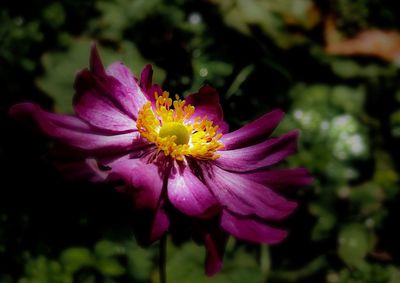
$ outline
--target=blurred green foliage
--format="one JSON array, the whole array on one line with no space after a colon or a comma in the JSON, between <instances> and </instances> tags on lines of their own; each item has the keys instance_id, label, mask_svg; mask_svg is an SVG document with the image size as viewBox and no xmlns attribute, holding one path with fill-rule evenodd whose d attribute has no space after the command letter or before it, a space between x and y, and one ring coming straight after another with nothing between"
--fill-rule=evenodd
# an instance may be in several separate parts
<instances>
[{"instance_id":1,"label":"blurred green foliage","mask_svg":"<svg viewBox=\"0 0 400 283\"><path fill-rule=\"evenodd\" d=\"M134 242L116 243L105 240L97 242L93 249L89 249L84 247L71 247L63 250L58 259L49 259L43 255L39 255L34 258L27 255L25 269L25 276L19 279L18 283L52 283L87 282L98 282L99 278L104 278L104 282L118 282L123 276L128 277L135 282L144 282L150 277L152 264L151 262L152 250L148 251L138 247Z\"/></svg>"},{"instance_id":2,"label":"blurred green foliage","mask_svg":"<svg viewBox=\"0 0 400 283\"><path fill-rule=\"evenodd\" d=\"M0 99L2 141L0 147L2 183L0 193L0 282L36 283L99 282L157 282L157 247L141 248L132 238L131 220L135 220L129 203L109 187L65 182L42 157L49 147L44 138L24 130L8 119L6 113L10 105L25 100L35 101L47 108L70 114L75 72L87 66L90 42L96 41L106 65L120 59L138 75L146 62L153 64L156 81L169 91L185 95L207 82L218 89L227 120L233 130L273 108L283 108L287 114L276 134L297 128L301 130L301 142L298 154L290 158L284 166L305 166L316 177L313 186L291 191L288 195L300 201L300 209L282 225L290 230L289 238L282 244L271 247L250 245L231 239L227 249L223 272L211 279L206 279L203 270L204 248L192 242L184 233L176 240L176 234L169 242L167 269L169 282L259 282L400 283L400 234L397 230L399 210L400 124L399 62L383 60L376 56L334 56L325 52L326 20L333 17L337 28L343 36L351 37L366 29L400 30L400 13L394 1L362 0L319 1L307 0L188 0L118 0L4 1L0 5L0 78L3 87Z\"/></svg>"}]
</instances>

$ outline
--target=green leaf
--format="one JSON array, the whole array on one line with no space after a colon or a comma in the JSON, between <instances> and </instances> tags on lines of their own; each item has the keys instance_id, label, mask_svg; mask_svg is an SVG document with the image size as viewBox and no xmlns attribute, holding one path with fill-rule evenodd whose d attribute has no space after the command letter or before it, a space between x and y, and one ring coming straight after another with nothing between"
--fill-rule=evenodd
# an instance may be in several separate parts
<instances>
[{"instance_id":1,"label":"green leaf","mask_svg":"<svg viewBox=\"0 0 400 283\"><path fill-rule=\"evenodd\" d=\"M349 224L343 227L340 232L338 238L338 253L340 257L348 266L355 267L359 267L365 263L365 257L370 249L370 243L369 239L368 232L364 226L360 224L355 223L353 224Z\"/></svg>"},{"instance_id":2,"label":"green leaf","mask_svg":"<svg viewBox=\"0 0 400 283\"><path fill-rule=\"evenodd\" d=\"M312 233L312 239L317 241L328 237L337 222L337 220L335 216L328 207L325 207L320 204L311 204L309 209L311 213L317 217L317 222L314 227Z\"/></svg>"},{"instance_id":3,"label":"green leaf","mask_svg":"<svg viewBox=\"0 0 400 283\"><path fill-rule=\"evenodd\" d=\"M70 248L63 251L60 257L60 260L67 270L71 272L72 273L78 270L83 267L92 266L93 266L95 262L93 257L89 250L85 248L77 247L72 247L74 248Z\"/></svg>"},{"instance_id":4,"label":"green leaf","mask_svg":"<svg viewBox=\"0 0 400 283\"><path fill-rule=\"evenodd\" d=\"M173 247L172 244L167 245L169 249L167 261L167 270L168 282L191 283L199 283L203 282L218 283L236 283L247 282L252 283L261 282L262 277L262 273L255 256L244 251L244 249L236 249L234 253L230 255L225 255L223 268L219 273L210 278L205 275L204 266L205 254L205 250L204 246L199 246L193 243L187 243L180 247ZM158 274L154 272L153 279L158 283Z\"/></svg>"},{"instance_id":5,"label":"green leaf","mask_svg":"<svg viewBox=\"0 0 400 283\"><path fill-rule=\"evenodd\" d=\"M390 266L388 271L389 277L390 277L388 282L386 283L396 283L400 282L400 270L397 268L393 266Z\"/></svg>"},{"instance_id":6,"label":"green leaf","mask_svg":"<svg viewBox=\"0 0 400 283\"><path fill-rule=\"evenodd\" d=\"M153 249L149 248L143 248L139 246L133 241L128 241L125 245L126 249L128 262L127 263L128 266L127 269L131 276L139 281L147 281L150 277L151 272L154 267L153 256L154 258L154 253Z\"/></svg>"},{"instance_id":7,"label":"green leaf","mask_svg":"<svg viewBox=\"0 0 400 283\"><path fill-rule=\"evenodd\" d=\"M118 255L122 255L126 252L124 247L119 244L105 240L103 240L98 242L95 246L95 253L98 257L102 258L106 257L110 257Z\"/></svg>"},{"instance_id":8,"label":"green leaf","mask_svg":"<svg viewBox=\"0 0 400 283\"><path fill-rule=\"evenodd\" d=\"M19 279L18 283L72 283L72 278L69 274L65 274L62 269L59 263L48 259L45 256L41 255L33 259L29 258L25 267L25 276Z\"/></svg>"},{"instance_id":9,"label":"green leaf","mask_svg":"<svg viewBox=\"0 0 400 283\"><path fill-rule=\"evenodd\" d=\"M117 276L121 275L125 273L125 269L116 259L110 258L101 258L96 261L96 266L99 271L103 274L109 276Z\"/></svg>"},{"instance_id":10,"label":"green leaf","mask_svg":"<svg viewBox=\"0 0 400 283\"><path fill-rule=\"evenodd\" d=\"M43 11L42 15L45 22L50 26L55 29L60 27L65 21L65 17L66 17L64 9L61 3L57 2L56 2L47 6Z\"/></svg>"}]
</instances>

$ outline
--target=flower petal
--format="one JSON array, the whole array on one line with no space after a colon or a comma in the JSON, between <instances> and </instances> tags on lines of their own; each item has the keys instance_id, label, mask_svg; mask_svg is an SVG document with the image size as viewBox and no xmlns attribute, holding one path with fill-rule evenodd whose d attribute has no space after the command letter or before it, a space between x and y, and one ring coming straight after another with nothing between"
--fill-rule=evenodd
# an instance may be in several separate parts
<instances>
[{"instance_id":1,"label":"flower petal","mask_svg":"<svg viewBox=\"0 0 400 283\"><path fill-rule=\"evenodd\" d=\"M43 110L37 105L30 103L22 103L13 106L10 110L10 115L23 120L33 120L43 132L49 136L54 138L65 145L76 148L78 149L95 153L106 153L119 152L131 149L135 139L139 139L139 135L138 132L133 132L116 135L107 135L101 131L95 130L86 123L74 116L60 115L48 112Z\"/></svg>"},{"instance_id":2,"label":"flower petal","mask_svg":"<svg viewBox=\"0 0 400 283\"><path fill-rule=\"evenodd\" d=\"M64 177L70 180L88 180L92 182L102 182L106 179L108 172L100 169L96 160L92 158L86 158L86 159L64 162L55 162L56 167Z\"/></svg>"},{"instance_id":3,"label":"flower petal","mask_svg":"<svg viewBox=\"0 0 400 283\"><path fill-rule=\"evenodd\" d=\"M241 216L235 215L226 210L222 212L221 223L221 227L227 232L239 239L256 243L260 243L275 244L280 242L287 236L287 232L281 229L274 228L258 220L253 219Z\"/></svg>"},{"instance_id":4,"label":"flower petal","mask_svg":"<svg viewBox=\"0 0 400 283\"><path fill-rule=\"evenodd\" d=\"M155 92L159 95L161 95L163 91L162 91L161 87L157 84L152 84L152 80L153 72L151 64L147 64L142 70L140 80L140 86L144 93L147 99L155 106Z\"/></svg>"},{"instance_id":5,"label":"flower petal","mask_svg":"<svg viewBox=\"0 0 400 283\"><path fill-rule=\"evenodd\" d=\"M124 158L108 164L111 168L111 172L109 176L110 180L122 179L129 187L129 193L131 193L134 204L137 209L149 209L154 210L158 209L163 185L163 177L158 168L155 164L145 162L139 158L134 159Z\"/></svg>"},{"instance_id":6,"label":"flower petal","mask_svg":"<svg viewBox=\"0 0 400 283\"><path fill-rule=\"evenodd\" d=\"M169 227L170 223L170 221L164 209L164 205L163 201L161 201L155 213L152 223L150 233L150 243L151 243L160 239L167 231Z\"/></svg>"},{"instance_id":7,"label":"flower petal","mask_svg":"<svg viewBox=\"0 0 400 283\"><path fill-rule=\"evenodd\" d=\"M206 172L205 177L208 185L220 203L231 211L244 216L255 215L270 220L280 220L290 215L297 206L296 202L288 200L269 188L260 184L247 179L241 174L225 171L223 169L216 167L211 168L205 168L204 171Z\"/></svg>"},{"instance_id":8,"label":"flower petal","mask_svg":"<svg viewBox=\"0 0 400 283\"><path fill-rule=\"evenodd\" d=\"M105 77L101 78L95 76L87 70L82 70L77 76L75 83L76 95L74 98L74 110L78 116L96 128L106 130L113 133L126 132L136 130L136 124L133 117L129 116L131 109L126 109L130 102L134 98L130 97L128 99L126 90L124 88L118 81L111 77ZM123 97L128 100L125 102L117 101Z\"/></svg>"},{"instance_id":9,"label":"flower petal","mask_svg":"<svg viewBox=\"0 0 400 283\"><path fill-rule=\"evenodd\" d=\"M135 208L143 212L144 222L141 221L143 230L141 233L144 238L143 241L152 243L162 237L169 227L170 221L164 209L164 200L161 195L164 184L164 172L160 172L158 166L153 163L148 163L139 158L133 159L122 158L107 165L111 168L111 172L108 177L108 180L122 179L129 186L123 191L131 195Z\"/></svg>"},{"instance_id":10,"label":"flower petal","mask_svg":"<svg viewBox=\"0 0 400 283\"><path fill-rule=\"evenodd\" d=\"M76 94L74 100L75 112L82 118L95 127L108 130L112 132L119 132L132 130L132 119L137 118L137 114L143 105L148 101L139 86L135 78L128 68L118 62L113 64L105 70L95 46L93 44L90 61L90 70L84 70L79 73L76 79L75 84Z\"/></svg>"},{"instance_id":11,"label":"flower petal","mask_svg":"<svg viewBox=\"0 0 400 283\"><path fill-rule=\"evenodd\" d=\"M91 46L90 60L89 61L90 67L90 71L97 75L102 76L105 74L105 70L97 49L97 47L95 43L94 42Z\"/></svg>"},{"instance_id":12,"label":"flower petal","mask_svg":"<svg viewBox=\"0 0 400 283\"><path fill-rule=\"evenodd\" d=\"M159 204L155 210L149 210L147 209L136 211L134 221L135 234L136 238L140 244L145 245L149 245L158 240L166 233L170 225L170 221L164 209L164 204L162 198Z\"/></svg>"},{"instance_id":13,"label":"flower petal","mask_svg":"<svg viewBox=\"0 0 400 283\"><path fill-rule=\"evenodd\" d=\"M224 144L226 150L239 148L245 146L253 144L258 143L264 140L272 133L282 119L284 114L281 110L277 109L264 115L256 120L248 124L237 130L230 133L225 134L219 141Z\"/></svg>"},{"instance_id":14,"label":"flower petal","mask_svg":"<svg viewBox=\"0 0 400 283\"><path fill-rule=\"evenodd\" d=\"M187 104L190 104L195 107L195 111L193 115L189 120L193 122L196 117L204 118L203 117L207 116L207 119L213 122L213 124L219 126L219 132L223 133L223 134L228 132L229 128L228 124L223 120L223 113L222 108L219 102L219 98L218 94L215 89L214 89L208 85L204 86L196 93L189 95L185 100Z\"/></svg>"},{"instance_id":15,"label":"flower petal","mask_svg":"<svg viewBox=\"0 0 400 283\"><path fill-rule=\"evenodd\" d=\"M140 87L144 90L148 90L152 86L152 82L153 70L151 65L149 64L148 64L144 66L141 72L140 81Z\"/></svg>"},{"instance_id":16,"label":"flower petal","mask_svg":"<svg viewBox=\"0 0 400 283\"><path fill-rule=\"evenodd\" d=\"M227 235L222 231L218 228L219 229L212 229L212 231L208 231L204 236L204 241L206 249L206 255L205 268L207 276L212 276L221 270L223 263L223 257L226 244L227 240Z\"/></svg>"},{"instance_id":17,"label":"flower petal","mask_svg":"<svg viewBox=\"0 0 400 283\"><path fill-rule=\"evenodd\" d=\"M124 105L128 113L132 113L135 118L139 110L147 103L148 99L145 94L142 90L131 71L123 63L117 62L109 66L106 71L108 75L113 77L118 80L123 87L123 91L118 92L118 96L115 97L120 105ZM154 100L154 94L153 97Z\"/></svg>"},{"instance_id":18,"label":"flower petal","mask_svg":"<svg viewBox=\"0 0 400 283\"><path fill-rule=\"evenodd\" d=\"M313 179L309 172L304 168L293 168L291 169L284 169L268 170L249 173L245 173L242 175L246 178L265 185L271 188L276 189L284 189L290 187L304 186L312 184Z\"/></svg>"},{"instance_id":19,"label":"flower petal","mask_svg":"<svg viewBox=\"0 0 400 283\"><path fill-rule=\"evenodd\" d=\"M212 208L218 204L217 201L210 191L208 187L199 180L191 171L188 167L179 168L177 165L174 169L174 173L169 176L168 183L168 197L172 204L179 210L185 214L191 216L201 216L207 213L207 216L213 216L208 214Z\"/></svg>"},{"instance_id":20,"label":"flower petal","mask_svg":"<svg viewBox=\"0 0 400 283\"><path fill-rule=\"evenodd\" d=\"M216 165L226 170L240 172L244 172L254 170L275 164L281 161L289 155L295 153L297 150L297 139L299 134L296 130L276 138L272 138L258 144L238 149L217 151L220 157L214 161Z\"/></svg>"}]
</instances>

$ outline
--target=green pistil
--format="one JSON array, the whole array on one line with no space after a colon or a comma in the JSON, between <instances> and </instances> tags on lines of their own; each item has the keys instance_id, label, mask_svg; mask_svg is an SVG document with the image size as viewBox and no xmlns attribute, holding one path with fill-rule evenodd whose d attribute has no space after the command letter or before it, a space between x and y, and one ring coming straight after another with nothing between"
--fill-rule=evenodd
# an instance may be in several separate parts
<instances>
[{"instance_id":1,"label":"green pistil","mask_svg":"<svg viewBox=\"0 0 400 283\"><path fill-rule=\"evenodd\" d=\"M166 137L172 136L176 136L175 143L178 145L188 144L190 138L189 133L187 129L182 123L174 122L170 122L168 123L164 123L159 132L159 136L163 138Z\"/></svg>"}]
</instances>

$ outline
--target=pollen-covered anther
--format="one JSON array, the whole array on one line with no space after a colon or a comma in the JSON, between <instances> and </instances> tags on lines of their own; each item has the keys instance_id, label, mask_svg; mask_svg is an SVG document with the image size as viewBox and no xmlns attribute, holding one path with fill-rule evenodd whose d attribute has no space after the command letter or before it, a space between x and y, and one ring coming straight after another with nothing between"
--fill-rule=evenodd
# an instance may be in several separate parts
<instances>
[{"instance_id":1,"label":"pollen-covered anther","mask_svg":"<svg viewBox=\"0 0 400 283\"><path fill-rule=\"evenodd\" d=\"M217 134L218 126L214 126L212 121L207 120L207 116L202 119L198 118L190 120L196 108L182 100L176 94L174 102L169 96L168 91L159 96L156 92L155 95L156 101L154 111L152 108L150 102L144 105L138 114L137 125L138 130L142 137L155 144L160 152L162 152L166 155L178 160L183 160L185 156L190 156L199 159L205 160L209 159L213 160L219 157L215 152L224 146L217 141L222 137L222 134Z\"/></svg>"}]
</instances>

